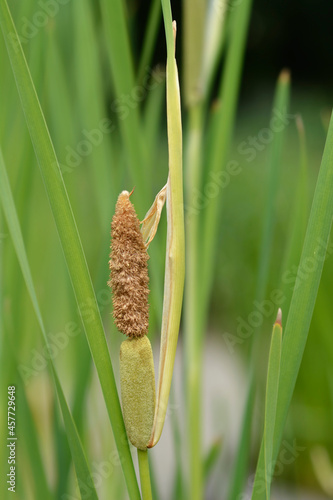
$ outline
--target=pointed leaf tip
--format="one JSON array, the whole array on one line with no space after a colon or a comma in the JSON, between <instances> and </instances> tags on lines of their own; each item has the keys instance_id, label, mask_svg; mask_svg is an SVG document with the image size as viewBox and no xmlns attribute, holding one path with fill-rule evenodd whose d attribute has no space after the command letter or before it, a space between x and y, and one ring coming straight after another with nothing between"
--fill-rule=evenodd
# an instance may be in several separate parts
<instances>
[{"instance_id":1,"label":"pointed leaf tip","mask_svg":"<svg viewBox=\"0 0 333 500\"><path fill-rule=\"evenodd\" d=\"M277 317L275 323L275 324L279 324L281 327L282 329L282 312L281 308L279 308L277 313Z\"/></svg>"},{"instance_id":2,"label":"pointed leaf tip","mask_svg":"<svg viewBox=\"0 0 333 500\"><path fill-rule=\"evenodd\" d=\"M281 72L279 76L280 82L286 84L290 83L291 76L290 74L290 70L286 68L284 68Z\"/></svg>"}]
</instances>

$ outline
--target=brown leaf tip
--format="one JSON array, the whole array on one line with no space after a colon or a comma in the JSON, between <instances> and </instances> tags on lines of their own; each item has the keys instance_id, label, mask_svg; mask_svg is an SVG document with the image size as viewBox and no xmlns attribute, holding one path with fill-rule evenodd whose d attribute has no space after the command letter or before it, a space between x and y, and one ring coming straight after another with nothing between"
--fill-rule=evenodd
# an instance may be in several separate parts
<instances>
[{"instance_id":1,"label":"brown leaf tip","mask_svg":"<svg viewBox=\"0 0 333 500\"><path fill-rule=\"evenodd\" d=\"M140 229L140 224L133 205L129 199L130 193L124 190L118 197L115 213L111 226L111 251L109 264L110 270L110 279L108 283L113 293L113 316L118 329L130 338L141 337L147 333L149 320L149 307L148 303L149 287L148 266L147 262L149 258Z\"/></svg>"},{"instance_id":2,"label":"brown leaf tip","mask_svg":"<svg viewBox=\"0 0 333 500\"><path fill-rule=\"evenodd\" d=\"M282 312L281 308L279 308L277 313L277 317L275 323L276 324L280 325L282 328Z\"/></svg>"}]
</instances>

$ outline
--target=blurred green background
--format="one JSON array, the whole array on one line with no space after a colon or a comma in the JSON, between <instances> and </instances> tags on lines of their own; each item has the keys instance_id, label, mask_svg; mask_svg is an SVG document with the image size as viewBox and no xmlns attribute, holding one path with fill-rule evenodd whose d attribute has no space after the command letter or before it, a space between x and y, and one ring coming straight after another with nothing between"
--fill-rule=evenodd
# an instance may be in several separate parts
<instances>
[{"instance_id":1,"label":"blurred green background","mask_svg":"<svg viewBox=\"0 0 333 500\"><path fill-rule=\"evenodd\" d=\"M167 176L167 151L164 68L166 56L162 19L155 2L127 1L126 6L136 87L119 93L108 55L109 43L105 14L99 2L73 0L53 2L47 14L46 1L12 1L10 6L61 167L102 315L116 378L118 373L118 352L122 337L112 324L111 295L107 286L110 223L118 193L124 189L131 190L139 178L132 200L141 221ZM307 184L302 215L307 221L326 136L332 103L332 49L330 24L333 8L330 2L267 2L255 0L250 25L236 121L228 159L238 162L241 172L216 194L223 203L219 213L213 286L210 295L206 337L227 362L223 375L230 385L229 392L218 388L206 404L205 411L212 415L216 404L237 405L242 409L250 343L246 340L230 349L226 334L235 334L239 317L246 320L254 309L260 243L267 198L268 168L271 139L263 141L263 130L269 126L276 80L283 67L291 71L290 121L286 126L277 197L274 201L275 219L266 297L280 285L286 246L295 228L291 223L300 176L301 151L296 116L303 119L306 141ZM25 122L4 42L0 37L0 141L9 174L39 301L64 389L91 464L106 463L107 472L95 476L102 483L96 487L100 498L126 498L125 487L103 401L74 299L57 233ZM18 389L17 402L18 462L17 499L42 499L34 479L39 466L44 468L52 498L76 498L74 472L57 405L43 353L43 344L5 221L1 215L0 226L1 287L1 392L6 391L7 381L16 380ZM275 482L288 488L281 498L306 498L306 490L316 499L333 497L333 318L331 308L333 285L333 262L330 254L325 264L313 318L285 432L286 439L304 448L295 461L286 466ZM151 248L151 318L150 335L157 350L162 300L166 219L163 213L156 246ZM234 458L236 442L228 442L228 427L223 425L215 432L208 417L202 424L208 433L224 441L208 483L206 498L224 498L230 460ZM123 122L134 115L140 120L141 157L133 171L133 152L129 151L131 140L124 140ZM178 22L177 55L182 95L185 53L182 43L184 15L181 2L172 2L173 16ZM263 318L262 355L258 370L264 381L274 312ZM254 472L261 434L262 390L255 404L259 421L255 425L250 468ZM217 105L218 81L225 57L218 59L207 106L211 113ZM184 433L183 394L177 387L172 396L176 412L171 412ZM162 439L156 461L157 488L161 479L166 441ZM252 155L239 148L253 138L259 138L259 146ZM188 109L183 105L184 140L188 127ZM6 469L6 451L1 443L1 471ZM172 498L173 487L160 493L160 498ZM209 393L210 379L204 378L203 393ZM233 375L238 368L242 373L240 381L235 384ZM155 24L151 40L147 42L147 28ZM1 473L1 497L7 498ZM2 404L0 419L2 426L6 408ZM205 358L204 373L209 373L209 359ZM180 359L183 354L183 338L180 332ZM176 471L170 480L172 485L178 481ZM203 448L207 452L212 444L205 442ZM297 267L299 253L292 264Z\"/></svg>"}]
</instances>

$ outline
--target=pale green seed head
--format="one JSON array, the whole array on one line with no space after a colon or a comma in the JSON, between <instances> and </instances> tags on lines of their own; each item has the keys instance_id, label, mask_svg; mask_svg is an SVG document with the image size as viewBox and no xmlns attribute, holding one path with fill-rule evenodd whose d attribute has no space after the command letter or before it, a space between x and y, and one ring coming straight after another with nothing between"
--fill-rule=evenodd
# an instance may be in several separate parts
<instances>
[{"instance_id":1,"label":"pale green seed head","mask_svg":"<svg viewBox=\"0 0 333 500\"><path fill-rule=\"evenodd\" d=\"M152 431L155 407L155 382L154 367L152 351L150 342L146 335L144 337L125 340L121 345L120 350L120 371L121 393L124 421L128 437L131 443L138 449L145 450L149 441Z\"/></svg>"}]
</instances>

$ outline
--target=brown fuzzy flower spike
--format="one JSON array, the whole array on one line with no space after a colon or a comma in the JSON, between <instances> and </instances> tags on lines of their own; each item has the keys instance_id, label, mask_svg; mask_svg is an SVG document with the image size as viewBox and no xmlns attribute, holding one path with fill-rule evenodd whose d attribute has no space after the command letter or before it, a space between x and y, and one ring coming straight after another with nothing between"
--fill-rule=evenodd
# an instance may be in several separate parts
<instances>
[{"instance_id":1,"label":"brown fuzzy flower spike","mask_svg":"<svg viewBox=\"0 0 333 500\"><path fill-rule=\"evenodd\" d=\"M140 229L140 224L133 205L129 199L130 193L124 190L118 197L115 214L112 220L111 229L111 251L109 265L111 271L109 284L113 292L113 314L116 325L119 330L130 338L143 336L148 332L149 311L148 300L149 290L148 286L149 282L147 262L149 258Z\"/></svg>"}]
</instances>

